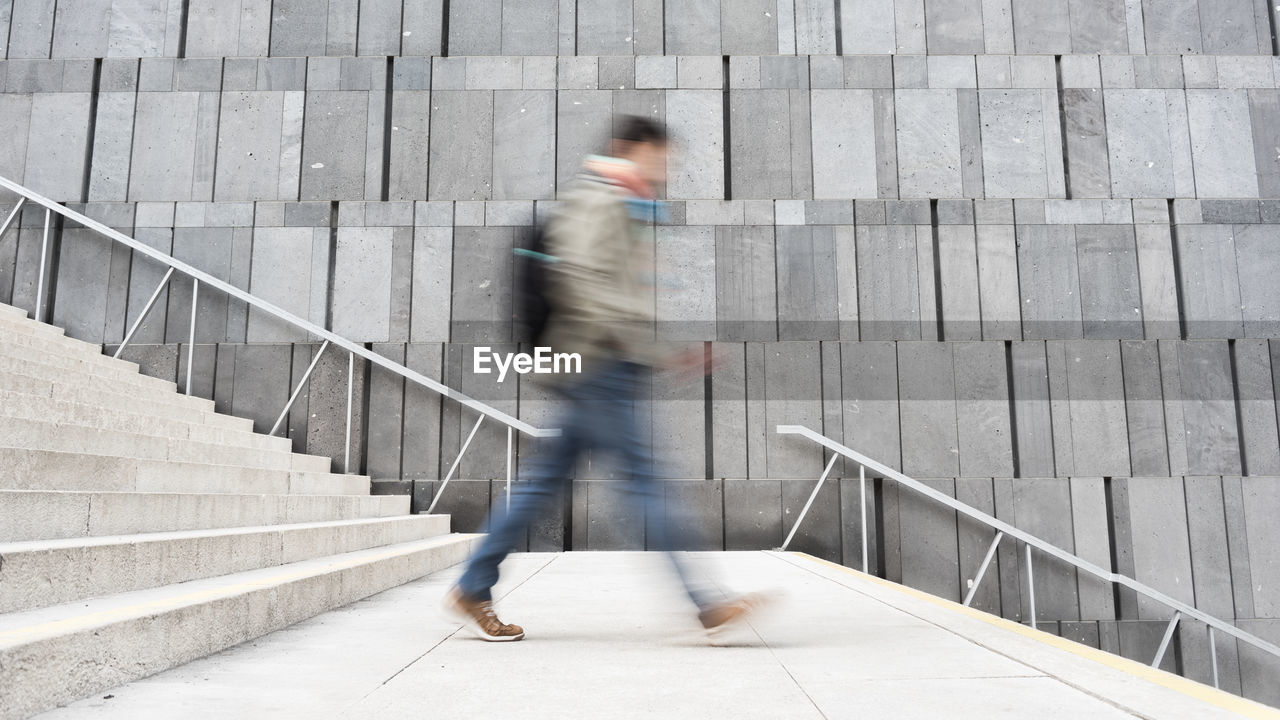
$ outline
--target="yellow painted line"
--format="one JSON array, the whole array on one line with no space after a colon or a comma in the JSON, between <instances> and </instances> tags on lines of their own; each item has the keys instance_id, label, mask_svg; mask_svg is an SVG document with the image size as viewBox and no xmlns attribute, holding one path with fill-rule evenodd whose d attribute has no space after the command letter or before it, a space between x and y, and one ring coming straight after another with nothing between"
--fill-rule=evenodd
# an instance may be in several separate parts
<instances>
[{"instance_id":1,"label":"yellow painted line","mask_svg":"<svg viewBox=\"0 0 1280 720\"><path fill-rule=\"evenodd\" d=\"M13 646L45 637L69 634L105 624L144 615L166 612L191 604L222 599L254 590L285 583L309 576L318 576L418 551L423 548L402 548L373 555L363 555L333 563L322 567L288 571L257 580L216 587L194 592L76 616L26 627L0 632L0 647ZM478 535L447 535L429 539L438 545L445 545L444 541L461 538L472 539Z\"/></svg>"},{"instance_id":2,"label":"yellow painted line","mask_svg":"<svg viewBox=\"0 0 1280 720\"><path fill-rule=\"evenodd\" d=\"M1280 720L1280 712L1267 706L1147 665L1049 633L921 591L854 570L802 552L792 552L816 563L854 575L862 579L987 623L1141 678L1199 700L1247 717L1268 720Z\"/></svg>"}]
</instances>

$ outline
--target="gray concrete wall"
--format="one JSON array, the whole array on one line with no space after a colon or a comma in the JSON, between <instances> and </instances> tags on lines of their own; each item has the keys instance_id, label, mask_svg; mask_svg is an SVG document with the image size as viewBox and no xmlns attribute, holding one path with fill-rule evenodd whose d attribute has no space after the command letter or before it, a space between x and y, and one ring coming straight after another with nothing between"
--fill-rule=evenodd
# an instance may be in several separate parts
<instances>
[{"instance_id":1,"label":"gray concrete wall","mask_svg":"<svg viewBox=\"0 0 1280 720\"><path fill-rule=\"evenodd\" d=\"M512 254L621 111L661 118L674 129L679 153L668 174L671 220L656 229L658 342L715 353L723 362L708 381L676 386L660 377L640 408L664 459L667 505L686 510L704 548L748 549L780 545L828 459L803 440L775 435L776 423L801 423L1096 562L1280 642L1280 575L1270 551L1280 539L1280 433L1276 403L1280 333L1280 62L1267 2L1260 0L695 0L321 1L317 0L0 0L0 172L131 236L536 425L554 421L548 389L520 377L501 384L469 371L475 344L512 351ZM355 367L352 469L373 475L377 492L410 494L425 509L475 421L455 404L359 362ZM210 292L200 294L192 391L268 430L319 346L315 339ZM947 597L962 598L992 534L873 477L868 485L868 554L873 572ZM73 336L115 348L163 273L153 264L61 221L53 225L49 318ZM1168 616L1161 608L1040 559L1035 572L1038 620L1060 634L1149 662ZM578 470L561 505L527 537L530 550L645 548L647 523L626 509L610 465L594 462ZM839 461L791 547L859 567L863 524L856 466ZM327 352L285 424L298 450L345 459L346 357ZM483 426L441 503L459 530L483 529L488 505L504 496L506 433ZM175 280L126 353L149 373L185 383L190 285ZM0 238L0 301L34 309L44 217L27 210L17 231ZM975 605L1026 622L1030 606L1020 548L1004 546L976 596ZM1224 687L1277 704L1274 663L1219 636ZM1185 624L1165 664L1207 680L1210 665L1202 628Z\"/></svg>"}]
</instances>

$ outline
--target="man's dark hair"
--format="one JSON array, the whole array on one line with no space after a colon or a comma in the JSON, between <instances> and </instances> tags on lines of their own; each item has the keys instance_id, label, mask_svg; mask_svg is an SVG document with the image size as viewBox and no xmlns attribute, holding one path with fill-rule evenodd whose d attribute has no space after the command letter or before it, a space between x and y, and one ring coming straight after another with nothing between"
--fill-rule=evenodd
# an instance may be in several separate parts
<instances>
[{"instance_id":1,"label":"man's dark hair","mask_svg":"<svg viewBox=\"0 0 1280 720\"><path fill-rule=\"evenodd\" d=\"M663 124L653 119L634 115L625 115L615 120L613 139L617 141L632 143L650 142L661 145L668 143L668 132Z\"/></svg>"}]
</instances>

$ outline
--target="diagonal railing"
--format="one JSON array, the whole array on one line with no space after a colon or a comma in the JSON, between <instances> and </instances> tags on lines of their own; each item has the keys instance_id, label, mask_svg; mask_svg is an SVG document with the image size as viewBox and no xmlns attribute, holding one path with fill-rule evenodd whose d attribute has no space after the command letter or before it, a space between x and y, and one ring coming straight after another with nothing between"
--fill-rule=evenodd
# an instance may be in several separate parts
<instances>
[{"instance_id":1,"label":"diagonal railing","mask_svg":"<svg viewBox=\"0 0 1280 720\"><path fill-rule=\"evenodd\" d=\"M862 558L863 572L868 572L866 507L866 471L870 470L879 476L893 481L952 509L997 531L963 602L966 607L970 604L1001 541L1008 536L1024 543L1031 627L1036 628L1035 596L1032 569L1032 548L1103 580L1128 588L1173 610L1173 614L1167 626L1151 666L1159 667L1180 621L1184 616L1204 623L1207 628L1214 686L1219 688L1215 629L1280 658L1280 647L1150 587L1128 576L1107 570L922 483L801 425L776 425L777 433L800 435L832 451L832 457L787 537L782 549L789 544L828 476L837 457L843 456L858 463L861 492L862 534Z\"/></svg>"},{"instance_id":2,"label":"diagonal railing","mask_svg":"<svg viewBox=\"0 0 1280 720\"><path fill-rule=\"evenodd\" d=\"M185 393L191 395L194 345L198 296L202 286L221 292L324 341L271 429L270 435L277 431L317 365L321 355L332 345L348 353L346 425L346 440L344 454L344 473L350 473L350 458L355 358L360 358L477 412L478 417L427 511L433 510L456 471L473 438L486 418L491 418L507 427L506 477L509 503L513 463L513 437L516 430L532 437L551 437L559 434L559 429L540 429L444 385L403 365L373 352L330 331L68 208L0 175L0 187L15 193L19 199L0 227L0 239L13 226L27 204L32 203L44 208L44 225L40 267L33 319L43 322L51 221L55 213L168 267L165 274L115 352L115 358L120 356L177 271L192 281L191 313L188 338Z\"/></svg>"}]
</instances>

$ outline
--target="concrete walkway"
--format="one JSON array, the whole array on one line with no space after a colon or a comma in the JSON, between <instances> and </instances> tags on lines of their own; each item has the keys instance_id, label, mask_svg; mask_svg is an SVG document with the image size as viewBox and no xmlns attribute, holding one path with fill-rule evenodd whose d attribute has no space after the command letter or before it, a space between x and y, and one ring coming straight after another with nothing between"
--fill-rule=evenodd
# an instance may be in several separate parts
<instances>
[{"instance_id":1,"label":"concrete walkway","mask_svg":"<svg viewBox=\"0 0 1280 720\"><path fill-rule=\"evenodd\" d=\"M801 555L778 553L704 553L692 559L738 590L784 588L786 596L773 611L712 644L701 631L659 554L602 553L516 554L505 564L499 607L504 620L526 626L525 641L492 645L475 639L439 617L437 602L460 569L456 567L231 649L48 713L42 718L330 718L471 717L920 718L1214 718L1241 717L1280 718L1279 712L1159 671Z\"/></svg>"}]
</instances>

